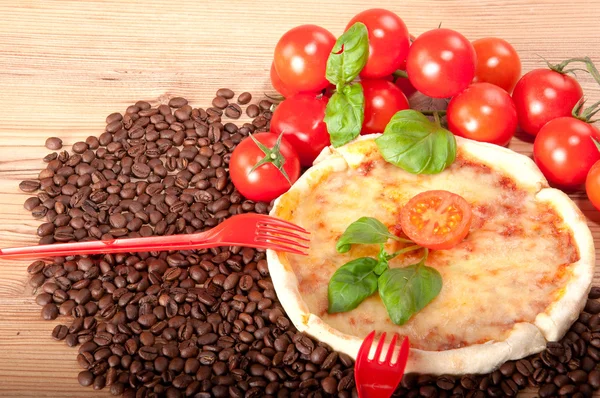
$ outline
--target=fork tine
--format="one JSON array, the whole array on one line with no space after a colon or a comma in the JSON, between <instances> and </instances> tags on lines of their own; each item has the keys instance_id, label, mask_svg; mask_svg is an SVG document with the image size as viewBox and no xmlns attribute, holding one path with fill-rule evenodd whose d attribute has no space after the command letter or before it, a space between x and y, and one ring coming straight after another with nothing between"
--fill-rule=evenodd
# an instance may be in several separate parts
<instances>
[{"instance_id":1,"label":"fork tine","mask_svg":"<svg viewBox=\"0 0 600 398\"><path fill-rule=\"evenodd\" d=\"M406 366L406 364L409 354L410 349L410 345L409 338L406 336L403 340L401 344L400 350L396 364L400 364L400 366Z\"/></svg>"},{"instance_id":2,"label":"fork tine","mask_svg":"<svg viewBox=\"0 0 600 398\"><path fill-rule=\"evenodd\" d=\"M382 363L380 360L381 353L385 342L386 333L384 331L381 335L379 340L378 343L373 360L379 362L377 363Z\"/></svg>"},{"instance_id":3,"label":"fork tine","mask_svg":"<svg viewBox=\"0 0 600 398\"><path fill-rule=\"evenodd\" d=\"M264 225L277 225L282 227L286 227L293 230L300 232L309 234L309 232L303 228L297 225L285 220L268 216L265 216L265 218L259 222L266 224Z\"/></svg>"},{"instance_id":4,"label":"fork tine","mask_svg":"<svg viewBox=\"0 0 600 398\"><path fill-rule=\"evenodd\" d=\"M390 343L384 362L388 364L391 364L392 359L398 337L398 333L394 333L394 334Z\"/></svg>"},{"instance_id":5,"label":"fork tine","mask_svg":"<svg viewBox=\"0 0 600 398\"><path fill-rule=\"evenodd\" d=\"M255 241L279 244L285 244L306 249L310 247L302 243L289 239L279 237L270 235L260 234L261 233L255 235Z\"/></svg>"},{"instance_id":6,"label":"fork tine","mask_svg":"<svg viewBox=\"0 0 600 398\"><path fill-rule=\"evenodd\" d=\"M362 343L358 353L357 358L362 358L363 352L365 352L364 357L364 359L368 359L368 355L374 339L375 333L375 331L371 331L367 336Z\"/></svg>"},{"instance_id":7,"label":"fork tine","mask_svg":"<svg viewBox=\"0 0 600 398\"><path fill-rule=\"evenodd\" d=\"M274 228L275 227L261 226L259 225L258 229L256 230L260 233L273 233L279 235L281 235L294 238L300 240L306 241L310 241L310 239L304 236L291 232L289 230L278 228L280 227Z\"/></svg>"}]
</instances>

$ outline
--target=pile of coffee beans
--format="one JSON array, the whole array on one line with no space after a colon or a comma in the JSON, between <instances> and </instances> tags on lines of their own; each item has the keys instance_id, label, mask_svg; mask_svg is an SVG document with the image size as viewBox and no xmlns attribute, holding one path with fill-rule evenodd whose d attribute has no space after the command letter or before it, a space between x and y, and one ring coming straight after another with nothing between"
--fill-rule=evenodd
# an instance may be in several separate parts
<instances>
[{"instance_id":1,"label":"pile of coffee beans","mask_svg":"<svg viewBox=\"0 0 600 398\"><path fill-rule=\"evenodd\" d=\"M50 261L34 261L29 267L30 283L36 290L43 320L65 320L54 328L52 337L78 349L79 384L130 397L356 397L352 359L295 330L278 301L270 278L264 251L238 247L202 250L58 257ZM272 103L266 99L251 105L252 95L244 92L236 98L231 89L219 89L209 109L193 108L179 96L155 108L143 100L127 108L125 114L109 114L105 133L74 144L71 152L52 152L43 159L48 164L37 179L24 181L19 185L22 191L37 194L27 199L24 206L36 218L45 220L37 230L41 244L196 232L212 228L231 215L247 212L268 213L272 204L245 200L231 183L227 169L232 150L250 133L269 130ZM592 288L587 305L578 320L560 342L549 344L544 352L520 360L507 362L491 374L457 376L405 375L394 397L490 397L513 396L526 387L538 388L540 397L590 397L600 386L600 288ZM46 141L47 149L61 150L63 141L53 136ZM224 117L235 121L243 115L243 106L252 123L222 122Z\"/></svg>"},{"instance_id":2,"label":"pile of coffee beans","mask_svg":"<svg viewBox=\"0 0 600 398\"><path fill-rule=\"evenodd\" d=\"M52 337L78 349L79 384L130 397L293 397L356 396L352 359L297 331L277 300L263 251L239 247L204 250L57 257L50 261L34 261L29 267L30 283L37 291L36 302L42 307L41 316L48 321L64 316L52 332ZM22 181L20 189L37 195L26 200L25 207L37 218L46 220L37 230L41 244L196 232L210 229L231 215L247 212L267 213L271 204L245 200L231 183L227 168L233 148L250 133L269 130L272 103L266 99L245 108L252 122L238 125L221 118L237 119L252 96L242 92L235 103L233 90L219 89L210 109L192 108L184 98L175 98L156 108L141 100L122 113L109 114L105 133L74 144L71 151L53 152L44 158L47 165L36 180ZM63 142L50 138L45 145L59 150Z\"/></svg>"}]
</instances>

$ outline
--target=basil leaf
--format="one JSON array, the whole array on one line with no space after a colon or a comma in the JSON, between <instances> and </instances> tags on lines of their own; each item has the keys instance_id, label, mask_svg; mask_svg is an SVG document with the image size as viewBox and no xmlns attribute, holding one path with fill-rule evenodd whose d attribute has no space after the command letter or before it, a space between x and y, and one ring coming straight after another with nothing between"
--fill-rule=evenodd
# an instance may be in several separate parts
<instances>
[{"instance_id":1,"label":"basil leaf","mask_svg":"<svg viewBox=\"0 0 600 398\"><path fill-rule=\"evenodd\" d=\"M456 156L456 141L454 135L449 131L433 123L420 112L413 110L403 110L395 114L385 128L384 134L375 140L379 150L385 160L413 174L437 174L453 163Z\"/></svg>"},{"instance_id":2,"label":"basil leaf","mask_svg":"<svg viewBox=\"0 0 600 398\"><path fill-rule=\"evenodd\" d=\"M327 60L326 75L327 80L335 85L344 84L350 82L355 79L366 64L369 52L368 33L366 26L362 22L357 22L350 27L347 31L338 38Z\"/></svg>"},{"instance_id":3,"label":"basil leaf","mask_svg":"<svg viewBox=\"0 0 600 398\"><path fill-rule=\"evenodd\" d=\"M442 286L442 278L440 274L436 269L419 264L415 264L404 268L395 268L387 270L379 277L378 282L379 293L390 317L393 323L398 325L402 325L408 321L413 315L422 309L434 299L440 293Z\"/></svg>"},{"instance_id":4,"label":"basil leaf","mask_svg":"<svg viewBox=\"0 0 600 398\"><path fill-rule=\"evenodd\" d=\"M373 294L377 289L377 276L372 272L378 262L375 259L367 257L362 257L351 261L345 264L336 271L330 280L328 287L329 313L334 313L350 311L355 308L366 298Z\"/></svg>"},{"instance_id":5,"label":"basil leaf","mask_svg":"<svg viewBox=\"0 0 600 398\"><path fill-rule=\"evenodd\" d=\"M385 243L390 238L394 239L396 237L388 231L386 226L375 218L367 217L361 217L356 221L349 225L343 234L341 235L336 244L336 250L340 253L344 253L349 251L352 244L370 244Z\"/></svg>"},{"instance_id":6,"label":"basil leaf","mask_svg":"<svg viewBox=\"0 0 600 398\"><path fill-rule=\"evenodd\" d=\"M364 98L363 89L360 84L352 84L343 87L342 91L335 92L329 101L326 108L324 120L330 135L331 142L334 147L338 147L351 141L359 135L361 130L364 117Z\"/></svg>"}]
</instances>

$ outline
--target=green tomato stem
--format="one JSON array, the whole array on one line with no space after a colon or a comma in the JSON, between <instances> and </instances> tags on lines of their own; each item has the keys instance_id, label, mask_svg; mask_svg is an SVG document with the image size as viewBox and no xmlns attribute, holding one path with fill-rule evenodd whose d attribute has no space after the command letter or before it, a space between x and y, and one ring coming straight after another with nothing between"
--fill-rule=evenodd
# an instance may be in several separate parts
<instances>
[{"instance_id":1,"label":"green tomato stem","mask_svg":"<svg viewBox=\"0 0 600 398\"><path fill-rule=\"evenodd\" d=\"M406 71L398 69L399 70L394 71L392 75L395 79L400 77L404 78L408 78L408 75Z\"/></svg>"}]
</instances>

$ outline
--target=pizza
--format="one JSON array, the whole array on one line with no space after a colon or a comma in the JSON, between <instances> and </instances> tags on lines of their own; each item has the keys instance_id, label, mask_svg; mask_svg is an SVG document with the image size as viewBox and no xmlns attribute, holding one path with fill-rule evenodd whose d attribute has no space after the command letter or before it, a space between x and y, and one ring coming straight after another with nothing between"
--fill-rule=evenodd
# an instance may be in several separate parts
<instances>
[{"instance_id":1,"label":"pizza","mask_svg":"<svg viewBox=\"0 0 600 398\"><path fill-rule=\"evenodd\" d=\"M585 303L594 272L595 254L592 237L584 216L565 193L550 187L531 159L505 148L457 137L457 154L455 162L440 174L414 175L384 161L373 140L379 135L368 135L339 148L326 148L308 171L283 195L276 200L271 215L288 220L307 229L311 234L308 256L268 251L267 258L274 285L281 303L297 328L328 344L334 349L355 357L362 341L370 331L397 333L410 338L411 352L406 371L433 374L488 373L508 360L518 359L543 350L547 341L559 340L577 317ZM334 245L348 225L363 216L378 218L394 234L399 233L399 213L405 203L417 194L429 190L446 190L462 196L472 207L472 222L466 239L449 250L431 251L425 265L436 268L442 276L443 286L438 296L401 326L392 323L378 294L372 295L350 312L328 314L328 282L335 271L346 262L361 256L376 256L379 248L375 245L353 245L348 253L338 253ZM390 267L402 267L415 262L415 258L408 254L390 260ZM399 243L389 239L385 248L392 253Z\"/></svg>"}]
</instances>

